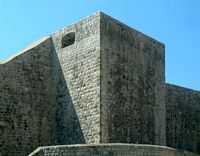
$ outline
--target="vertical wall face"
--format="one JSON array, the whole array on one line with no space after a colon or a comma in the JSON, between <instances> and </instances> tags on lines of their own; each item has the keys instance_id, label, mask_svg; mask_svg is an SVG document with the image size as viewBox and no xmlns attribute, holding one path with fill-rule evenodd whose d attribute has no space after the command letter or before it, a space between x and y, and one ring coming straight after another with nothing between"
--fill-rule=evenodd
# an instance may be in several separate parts
<instances>
[{"instance_id":1,"label":"vertical wall face","mask_svg":"<svg viewBox=\"0 0 200 156\"><path fill-rule=\"evenodd\" d=\"M166 121L166 126L167 146L168 146L182 149L198 153L200 154L200 92L199 92L184 88L168 84L166 84L166 106L167 110Z\"/></svg>"},{"instance_id":2,"label":"vertical wall face","mask_svg":"<svg viewBox=\"0 0 200 156\"><path fill-rule=\"evenodd\" d=\"M101 72L101 134L102 142L120 142L131 143L158 144L165 145L165 111L164 90L163 86L164 80L164 45L142 34L103 14L101 16Z\"/></svg>"},{"instance_id":3,"label":"vertical wall face","mask_svg":"<svg viewBox=\"0 0 200 156\"><path fill-rule=\"evenodd\" d=\"M22 54L18 56L6 63L0 65L0 155L5 156L24 156L28 154L32 151L39 146L44 145L48 145L52 144L51 140L52 120L52 84L51 61L51 47L52 43L51 39L47 39L41 43Z\"/></svg>"},{"instance_id":4,"label":"vertical wall face","mask_svg":"<svg viewBox=\"0 0 200 156\"><path fill-rule=\"evenodd\" d=\"M100 39L99 25L99 14L95 14L87 19L65 28L52 36L53 38L56 51L54 58L58 57L58 61L54 60L54 81L55 85L57 89L56 92L55 102L56 106L55 123L56 130L55 132L56 144L90 143L98 143L100 139L100 44L99 37Z\"/></svg>"}]
</instances>

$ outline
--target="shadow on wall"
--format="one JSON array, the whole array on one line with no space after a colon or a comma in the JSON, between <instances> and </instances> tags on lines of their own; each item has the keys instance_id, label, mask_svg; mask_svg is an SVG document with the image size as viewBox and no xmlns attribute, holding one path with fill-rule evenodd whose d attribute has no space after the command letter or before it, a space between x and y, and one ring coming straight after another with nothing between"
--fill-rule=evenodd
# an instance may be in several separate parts
<instances>
[{"instance_id":1,"label":"shadow on wall","mask_svg":"<svg viewBox=\"0 0 200 156\"><path fill-rule=\"evenodd\" d=\"M55 99L54 104L55 104L54 109L55 114L54 115L54 144L60 144L58 145L67 144L82 144L86 143L84 136L82 132L78 116L74 107L73 101L70 95L70 92L68 88L66 80L64 76L63 72L59 59L58 55L55 50L55 47L53 47L52 65L53 69L53 73L54 93L55 97L53 98Z\"/></svg>"}]
</instances>

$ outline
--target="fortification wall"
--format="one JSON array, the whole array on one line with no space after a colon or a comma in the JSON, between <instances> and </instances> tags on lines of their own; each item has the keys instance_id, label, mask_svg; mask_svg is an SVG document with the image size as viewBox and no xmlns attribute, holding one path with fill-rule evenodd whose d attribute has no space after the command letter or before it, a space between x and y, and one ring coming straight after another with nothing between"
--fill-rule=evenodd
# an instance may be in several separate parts
<instances>
[{"instance_id":1,"label":"fortification wall","mask_svg":"<svg viewBox=\"0 0 200 156\"><path fill-rule=\"evenodd\" d=\"M100 37L100 30L99 28L100 24L99 15L98 13L91 16L86 19L65 28L53 34L52 37L54 42L56 53L54 57L54 83L57 89L55 92L56 94L55 101L56 107L55 121L56 125L56 130L55 134L56 138L56 144L88 143L98 143L100 139L100 45L99 41Z\"/></svg>"},{"instance_id":2,"label":"fortification wall","mask_svg":"<svg viewBox=\"0 0 200 156\"><path fill-rule=\"evenodd\" d=\"M164 74L165 70L164 59L164 45L161 43L139 32L102 13L101 16L101 36L100 40L101 48L101 127L101 132L102 142L115 142L149 144L156 144L165 145L165 103L164 84L165 78Z\"/></svg>"},{"instance_id":3,"label":"fortification wall","mask_svg":"<svg viewBox=\"0 0 200 156\"><path fill-rule=\"evenodd\" d=\"M47 37L38 42L21 53L10 60L0 64L0 156L19 156L26 155L32 151L39 146L50 145L52 144L51 140L52 126L52 82L51 55L52 43L51 39Z\"/></svg>"},{"instance_id":4,"label":"fortification wall","mask_svg":"<svg viewBox=\"0 0 200 156\"><path fill-rule=\"evenodd\" d=\"M200 154L200 92L185 88L169 84L166 84L166 109L167 113L166 118L166 128L167 146L168 146L185 150L191 151Z\"/></svg>"},{"instance_id":5,"label":"fortification wall","mask_svg":"<svg viewBox=\"0 0 200 156\"><path fill-rule=\"evenodd\" d=\"M100 12L99 12L81 21L67 27L43 39L6 62L0 64L0 155L7 156L18 156L25 155L34 149L39 146L61 144L106 143L132 143L165 145L198 153L200 148L200 92L164 83L165 79L164 45L157 41L125 25ZM195 156L193 154L159 146L122 144L100 144L96 145L87 145L47 147L38 148L32 155L43 155L47 156L56 155L119 155L178 156L182 155L189 156Z\"/></svg>"},{"instance_id":6,"label":"fortification wall","mask_svg":"<svg viewBox=\"0 0 200 156\"><path fill-rule=\"evenodd\" d=\"M195 154L184 151L178 150L171 148L161 146L149 145L129 144L100 144L96 145L69 145L59 146L41 147L36 150L28 156L53 156L57 155L62 156L69 156L67 155L73 156L77 156L90 155L95 156L99 155L104 156L184 156L198 156Z\"/></svg>"}]
</instances>

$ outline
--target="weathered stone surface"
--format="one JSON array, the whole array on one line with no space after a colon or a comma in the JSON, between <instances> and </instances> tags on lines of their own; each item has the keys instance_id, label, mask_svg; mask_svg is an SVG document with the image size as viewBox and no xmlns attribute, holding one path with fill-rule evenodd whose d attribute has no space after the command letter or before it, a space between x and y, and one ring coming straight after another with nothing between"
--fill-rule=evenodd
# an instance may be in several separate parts
<instances>
[{"instance_id":1,"label":"weathered stone surface","mask_svg":"<svg viewBox=\"0 0 200 156\"><path fill-rule=\"evenodd\" d=\"M57 32L52 35L56 53L53 59L53 64L55 91L55 106L56 110L55 117L55 138L56 144L89 143L99 143L100 139L100 26L100 14L96 14L80 22L65 28ZM61 44L63 36L72 32L76 33L75 34L75 40L74 44L63 48Z\"/></svg>"},{"instance_id":2,"label":"weathered stone surface","mask_svg":"<svg viewBox=\"0 0 200 156\"><path fill-rule=\"evenodd\" d=\"M165 145L165 103L164 88L163 86L165 77L164 76L164 45L161 43L139 32L104 14L101 14L101 34L100 41L101 45L100 49L101 53L101 123L101 136L102 142L114 142L156 144Z\"/></svg>"},{"instance_id":3,"label":"weathered stone surface","mask_svg":"<svg viewBox=\"0 0 200 156\"><path fill-rule=\"evenodd\" d=\"M40 146L56 145L61 144L116 143L127 143L160 145L173 147L200 153L200 113L200 92L173 86L165 83L165 75L164 44L157 41L139 32L100 12L95 14L79 22L65 28L41 40L6 62L0 63L0 156L23 156ZM148 155L183 155L184 153L157 147L153 146L119 145L103 145L104 146L67 146L55 147L56 151L51 147L42 148L36 155L57 155L63 153L63 155L68 155L66 152L79 155L87 153L93 155Z\"/></svg>"},{"instance_id":4,"label":"weathered stone surface","mask_svg":"<svg viewBox=\"0 0 200 156\"><path fill-rule=\"evenodd\" d=\"M41 147L29 155L30 156L57 156L55 155L64 156L198 156L196 154L167 147L161 146L150 145L130 144L91 144L89 145L69 145L57 146Z\"/></svg>"},{"instance_id":5,"label":"weathered stone surface","mask_svg":"<svg viewBox=\"0 0 200 156\"><path fill-rule=\"evenodd\" d=\"M50 37L48 37L36 44L36 46L30 47L22 53L11 60L0 64L0 156L23 156L28 154L35 148L42 145L51 145L52 125L53 114L52 83L51 53L52 47L52 42Z\"/></svg>"},{"instance_id":6,"label":"weathered stone surface","mask_svg":"<svg viewBox=\"0 0 200 156\"><path fill-rule=\"evenodd\" d=\"M186 150L191 151L198 153L200 153L200 92L185 88L169 84L166 84L166 106L167 112L166 119L167 127L166 125L167 146Z\"/></svg>"}]
</instances>

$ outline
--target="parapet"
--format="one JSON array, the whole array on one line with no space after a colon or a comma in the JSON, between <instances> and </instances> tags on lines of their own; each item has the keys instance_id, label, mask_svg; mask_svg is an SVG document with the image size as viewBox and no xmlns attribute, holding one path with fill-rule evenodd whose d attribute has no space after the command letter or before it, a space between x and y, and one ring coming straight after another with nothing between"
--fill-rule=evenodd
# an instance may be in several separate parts
<instances>
[{"instance_id":1,"label":"parapet","mask_svg":"<svg viewBox=\"0 0 200 156\"><path fill-rule=\"evenodd\" d=\"M89 155L114 156L124 155L129 156L183 156L181 155L188 156L199 156L193 153L175 149L164 146L149 145L139 144L127 144L113 143L111 144L102 144L76 145L66 145L58 146L40 147L28 156L45 156L54 155L56 154L61 156L68 155L74 156L85 155Z\"/></svg>"}]
</instances>

